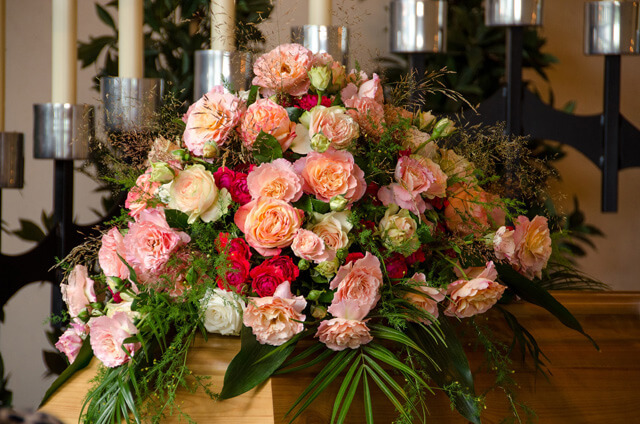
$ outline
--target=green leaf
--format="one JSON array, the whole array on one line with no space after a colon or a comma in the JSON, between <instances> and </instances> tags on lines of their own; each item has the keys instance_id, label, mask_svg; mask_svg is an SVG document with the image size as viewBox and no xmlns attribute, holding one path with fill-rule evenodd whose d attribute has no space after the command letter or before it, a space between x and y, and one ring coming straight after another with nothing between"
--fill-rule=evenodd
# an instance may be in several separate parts
<instances>
[{"instance_id":1,"label":"green leaf","mask_svg":"<svg viewBox=\"0 0 640 424\"><path fill-rule=\"evenodd\" d=\"M361 366L352 382L344 400L340 413L338 417L337 424L344 424L347 414L352 403L354 397L361 378L364 372L364 368Z\"/></svg>"},{"instance_id":2,"label":"green leaf","mask_svg":"<svg viewBox=\"0 0 640 424\"><path fill-rule=\"evenodd\" d=\"M311 203L315 212L323 214L330 212L330 204L314 198L311 198Z\"/></svg>"},{"instance_id":3,"label":"green leaf","mask_svg":"<svg viewBox=\"0 0 640 424\"><path fill-rule=\"evenodd\" d=\"M585 332L577 319L559 302L545 289L539 285L531 281L515 271L511 266L503 264L497 264L496 268L502 281L521 298L545 309L555 316L564 325L584 335L594 346L598 350L600 350L596 342Z\"/></svg>"},{"instance_id":4,"label":"green leaf","mask_svg":"<svg viewBox=\"0 0 640 424\"><path fill-rule=\"evenodd\" d=\"M354 361L353 364L345 376L337 394L334 400L334 404L331 419L331 423L334 423L339 410L340 410L340 404L342 403L344 396L355 373L357 369L358 370L360 363L359 361Z\"/></svg>"},{"instance_id":5,"label":"green leaf","mask_svg":"<svg viewBox=\"0 0 640 424\"><path fill-rule=\"evenodd\" d=\"M363 385L364 405L366 424L374 424L371 396L370 390L368 382L367 374L366 371L363 375Z\"/></svg>"},{"instance_id":6,"label":"green leaf","mask_svg":"<svg viewBox=\"0 0 640 424\"><path fill-rule=\"evenodd\" d=\"M90 343L90 335L84 341L82 346L74 362L66 368L52 384L45 394L39 406L42 407L59 388L76 372L86 367L90 362L93 356L93 352Z\"/></svg>"},{"instance_id":7,"label":"green leaf","mask_svg":"<svg viewBox=\"0 0 640 424\"><path fill-rule=\"evenodd\" d=\"M252 85L250 89L248 97L246 106L248 107L252 105L256 101L260 86Z\"/></svg>"},{"instance_id":8,"label":"green leaf","mask_svg":"<svg viewBox=\"0 0 640 424\"><path fill-rule=\"evenodd\" d=\"M399 412L406 418L408 422L411 422L411 417L407 413L403 406L397 398L384 382L373 370L373 369L366 365L364 365L365 372L371 377L380 389Z\"/></svg>"},{"instance_id":9,"label":"green leaf","mask_svg":"<svg viewBox=\"0 0 640 424\"><path fill-rule=\"evenodd\" d=\"M100 4L96 3L95 2L96 12L101 21L103 22L110 27L115 31L117 31L114 20L107 10L103 8Z\"/></svg>"},{"instance_id":10,"label":"green leaf","mask_svg":"<svg viewBox=\"0 0 640 424\"><path fill-rule=\"evenodd\" d=\"M243 326L241 334L241 350L233 359L229 365L225 374L223 387L219 398L226 399L234 397L244 393L254 388L269 378L277 368L278 369L295 348L295 344L292 344L288 347L275 354L270 355L267 359L261 360L265 356L279 347L265 344L261 344L257 341L250 328Z\"/></svg>"},{"instance_id":11,"label":"green leaf","mask_svg":"<svg viewBox=\"0 0 640 424\"><path fill-rule=\"evenodd\" d=\"M292 204L295 208L300 209L308 213L312 213L313 211L313 205L310 196L305 194L296 202L292 203Z\"/></svg>"},{"instance_id":12,"label":"green leaf","mask_svg":"<svg viewBox=\"0 0 640 424\"><path fill-rule=\"evenodd\" d=\"M299 123L299 119L301 115L305 112L305 110L300 108L294 107L289 107L285 108L288 114L290 121L294 122Z\"/></svg>"},{"instance_id":13,"label":"green leaf","mask_svg":"<svg viewBox=\"0 0 640 424\"><path fill-rule=\"evenodd\" d=\"M188 215L178 210L170 209L165 209L165 214L167 223L170 227L178 229L185 230L189 228L188 221Z\"/></svg>"},{"instance_id":14,"label":"green leaf","mask_svg":"<svg viewBox=\"0 0 640 424\"><path fill-rule=\"evenodd\" d=\"M282 149L277 139L273 136L262 131L261 131L257 137L253 145L253 155L257 162L260 163L270 162L274 160L282 157Z\"/></svg>"}]
</instances>

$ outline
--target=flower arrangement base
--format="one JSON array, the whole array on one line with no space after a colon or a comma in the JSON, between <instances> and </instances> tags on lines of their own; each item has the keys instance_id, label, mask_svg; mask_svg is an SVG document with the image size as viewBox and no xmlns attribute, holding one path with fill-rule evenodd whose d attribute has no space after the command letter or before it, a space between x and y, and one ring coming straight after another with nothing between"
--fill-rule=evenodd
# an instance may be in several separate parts
<instances>
[{"instance_id":1,"label":"flower arrangement base","mask_svg":"<svg viewBox=\"0 0 640 424\"><path fill-rule=\"evenodd\" d=\"M640 293L555 293L555 297L570 309L599 344L602 351L596 351L586 339L565 327L544 310L530 304L520 303L506 306L534 335L550 361L549 368L553 376L548 380L533 371L529 363L521 364L514 355L515 379L521 388L518 399L534 409L540 423L637 423L638 408L628 406L637 405L640 392ZM275 376L257 388L239 397L214 403L202 392L181 394L180 405L197 423L225 423L279 424L288 422L283 416L302 390L310 383L318 369L311 368L302 372ZM212 390L220 390L227 365L240 348L240 338L212 336L205 342L198 338L190 353L189 363L194 372L211 376ZM97 369L95 358L89 367L73 376L41 410L57 416L66 424L77 424L82 403ZM339 386L334 383L299 417L298 424L325 424L330 422L333 400ZM436 396L427 399L431 415L428 422L449 423L466 423L464 419L451 410L446 395L437 392ZM498 423L510 413L504 395L499 389L488 392L486 399L487 409L483 412L482 423ZM494 376L482 367L483 353L469 348L468 354L475 377L476 391L481 393L492 384ZM397 415L384 396L375 389L372 394L376 424L391 423ZM362 395L356 394L347 422L353 424L365 423L361 402ZM168 423L179 422L178 416L162 421Z\"/></svg>"}]
</instances>

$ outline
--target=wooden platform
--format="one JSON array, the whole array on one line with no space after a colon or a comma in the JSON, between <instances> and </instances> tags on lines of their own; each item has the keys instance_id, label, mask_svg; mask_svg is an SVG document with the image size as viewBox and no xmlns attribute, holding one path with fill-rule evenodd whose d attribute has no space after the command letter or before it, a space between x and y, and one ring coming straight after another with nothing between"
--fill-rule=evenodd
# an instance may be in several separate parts
<instances>
[{"instance_id":1,"label":"wooden platform","mask_svg":"<svg viewBox=\"0 0 640 424\"><path fill-rule=\"evenodd\" d=\"M550 369L553 375L549 381L533 372L531 365L514 362L515 378L521 386L520 399L535 410L539 423L586 424L640 423L640 292L624 293L620 292L588 294L564 292L554 295L575 314L585 329L600 344L601 352L596 351L586 338L566 328L544 310L529 304L515 304L508 307L533 334L551 362ZM267 424L286 423L282 416L314 376L312 371L275 377L255 390L240 397L216 403L201 393L184 397L182 405L198 423L244 423ZM190 354L190 362L194 372L212 375L213 389L219 390L226 366L239 348L239 339L212 337L207 344L198 342ZM70 424L77 422L82 400L95 369L89 368L74 377L43 409ZM328 424L337 387L331 387L296 423ZM432 423L466 423L464 419L450 411L447 397L440 393L429 401ZM482 416L482 423L499 423L508 414L508 406L503 393L489 392L487 396L487 407ZM481 369L483 353L470 351L469 357L476 374L476 392L481 393L492 384L493 377ZM393 408L380 393L374 393L374 404L376 423L391 423L395 417ZM357 394L347 423L356 424L363 422L360 398Z\"/></svg>"}]
</instances>

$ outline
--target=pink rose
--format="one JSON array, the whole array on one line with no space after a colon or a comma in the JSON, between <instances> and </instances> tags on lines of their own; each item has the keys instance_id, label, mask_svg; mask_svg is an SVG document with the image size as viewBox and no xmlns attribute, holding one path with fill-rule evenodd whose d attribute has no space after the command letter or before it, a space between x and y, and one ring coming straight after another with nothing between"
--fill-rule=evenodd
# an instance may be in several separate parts
<instances>
[{"instance_id":1,"label":"pink rose","mask_svg":"<svg viewBox=\"0 0 640 424\"><path fill-rule=\"evenodd\" d=\"M90 343L95 356L107 367L112 368L119 366L129 361L130 357L140 348L140 343L130 343L124 344L124 340L138 333L138 329L135 326L130 316L124 312L117 312L111 317L103 316L91 319L89 323L90 327Z\"/></svg>"},{"instance_id":2,"label":"pink rose","mask_svg":"<svg viewBox=\"0 0 640 424\"><path fill-rule=\"evenodd\" d=\"M357 122L362 132L370 137L377 139L381 136L384 131L383 122L384 124L384 109L382 105L371 98L359 98L355 97L350 99L344 100L345 107L348 108L348 112Z\"/></svg>"},{"instance_id":3,"label":"pink rose","mask_svg":"<svg viewBox=\"0 0 640 424\"><path fill-rule=\"evenodd\" d=\"M420 293L411 292L407 291L404 295L403 298L419 309L427 313L435 319L439 317L438 303L445 300L445 294L439 289L426 285L426 276L422 273L415 273L411 278L408 284L410 288ZM421 322L427 325L431 324L430 320L422 317Z\"/></svg>"},{"instance_id":4,"label":"pink rose","mask_svg":"<svg viewBox=\"0 0 640 424\"><path fill-rule=\"evenodd\" d=\"M373 340L368 327L364 321L352 320L340 318L335 318L322 321L319 326L315 336L329 348L335 351L340 351L348 348L355 349L362 345L369 343Z\"/></svg>"},{"instance_id":5,"label":"pink rose","mask_svg":"<svg viewBox=\"0 0 640 424\"><path fill-rule=\"evenodd\" d=\"M515 223L515 229L513 235L513 241L515 245L515 251L510 261L520 273L530 279L535 277L541 278L541 272L546 266L551 254L551 238L546 217L536 216L531 222L526 216L519 216Z\"/></svg>"},{"instance_id":6,"label":"pink rose","mask_svg":"<svg viewBox=\"0 0 640 424\"><path fill-rule=\"evenodd\" d=\"M283 92L294 96L300 96L307 93L310 83L307 73L311 68L313 57L313 53L301 45L297 44L282 44L271 51L259 57L256 61L253 68L255 76L252 83L263 88L262 93L269 96L277 92Z\"/></svg>"},{"instance_id":7,"label":"pink rose","mask_svg":"<svg viewBox=\"0 0 640 424\"><path fill-rule=\"evenodd\" d=\"M188 115L185 132L183 136L185 144L191 153L200 157L205 156L205 144L209 143L213 143L218 146L222 146L227 140L233 129L237 126L244 111L244 101L229 93L210 92L206 94L196 102Z\"/></svg>"},{"instance_id":8,"label":"pink rose","mask_svg":"<svg viewBox=\"0 0 640 424\"><path fill-rule=\"evenodd\" d=\"M286 281L279 285L272 297L249 298L248 305L244 313L243 321L245 326L250 327L257 340L262 344L267 344L277 346L281 345L289 340L295 335L305 330L303 322L307 317L301 312L305 309L307 303L303 296L293 296L290 290L290 283Z\"/></svg>"},{"instance_id":9,"label":"pink rose","mask_svg":"<svg viewBox=\"0 0 640 424\"><path fill-rule=\"evenodd\" d=\"M379 76L374 73L372 78L366 80L358 87L353 83L349 83L341 92L341 97L343 101L355 98L360 99L368 98L376 101L377 103L382 104L384 100L383 94L383 90Z\"/></svg>"},{"instance_id":10,"label":"pink rose","mask_svg":"<svg viewBox=\"0 0 640 424\"><path fill-rule=\"evenodd\" d=\"M486 312L500 299L506 287L500 284L486 278L475 278L471 280L458 280L450 284L447 290L450 301L445 313L447 316L455 316L459 318L465 318Z\"/></svg>"},{"instance_id":11,"label":"pink rose","mask_svg":"<svg viewBox=\"0 0 640 424\"><path fill-rule=\"evenodd\" d=\"M330 284L330 289L337 289L332 304L336 304L344 300L353 300L367 313L374 308L380 298L379 290L382 285L382 272L380 267L380 263L377 257L367 252L364 258L357 260L346 265L341 266L336 275Z\"/></svg>"},{"instance_id":12,"label":"pink rose","mask_svg":"<svg viewBox=\"0 0 640 424\"><path fill-rule=\"evenodd\" d=\"M235 214L234 221L240 230L245 234L245 238L248 244L264 256L271 256L279 254L282 248L289 246L292 242L296 232L302 225L304 218L304 212L281 200L261 197L241 206Z\"/></svg>"},{"instance_id":13,"label":"pink rose","mask_svg":"<svg viewBox=\"0 0 640 424\"><path fill-rule=\"evenodd\" d=\"M55 346L60 352L65 354L70 364L74 362L82 346L83 342L82 338L72 326L66 330L60 337Z\"/></svg>"},{"instance_id":14,"label":"pink rose","mask_svg":"<svg viewBox=\"0 0 640 424\"><path fill-rule=\"evenodd\" d=\"M260 197L268 197L281 200L288 202L294 202L300 199L302 195L302 181L299 175L295 172L292 164L287 159L277 159L270 163L264 163L254 169L248 174L247 181L248 190L254 200Z\"/></svg>"},{"instance_id":15,"label":"pink rose","mask_svg":"<svg viewBox=\"0 0 640 424\"><path fill-rule=\"evenodd\" d=\"M290 121L287 111L281 106L268 98L266 99L259 99L248 108L241 122L239 131L242 141L247 148L251 149L261 131L271 135L276 138L284 152L288 149L296 135L295 130L296 124Z\"/></svg>"},{"instance_id":16,"label":"pink rose","mask_svg":"<svg viewBox=\"0 0 640 424\"><path fill-rule=\"evenodd\" d=\"M333 260L335 256L335 250L327 249L323 240L323 239L310 230L300 229L295 234L291 247L293 252L297 257L317 263L329 260Z\"/></svg>"},{"instance_id":17,"label":"pink rose","mask_svg":"<svg viewBox=\"0 0 640 424\"><path fill-rule=\"evenodd\" d=\"M101 247L98 254L99 265L106 276L117 277L126 280L129 276L129 269L120 257L125 258L126 256L126 247L124 243L124 238L117 227L112 227L107 233L103 235Z\"/></svg>"},{"instance_id":18,"label":"pink rose","mask_svg":"<svg viewBox=\"0 0 640 424\"><path fill-rule=\"evenodd\" d=\"M90 307L90 303L98 301L94 291L94 281L88 277L88 271L86 267L82 265L76 265L71 272L67 280L68 284L61 284L61 290L63 299L68 307L69 313L72 318L77 317L84 310Z\"/></svg>"},{"instance_id":19,"label":"pink rose","mask_svg":"<svg viewBox=\"0 0 640 424\"><path fill-rule=\"evenodd\" d=\"M190 238L186 233L174 230L167 224L164 214L161 210L145 210L140 215L137 221L129 224L129 230L124 239L124 243L128 247L126 259L129 264L136 272L138 279L147 280L160 271L175 251L181 246L189 242Z\"/></svg>"},{"instance_id":20,"label":"pink rose","mask_svg":"<svg viewBox=\"0 0 640 424\"><path fill-rule=\"evenodd\" d=\"M414 195L409 191L404 188L400 183L392 183L386 186L380 187L377 193L377 197L384 206L388 206L394 204L402 208L410 211L417 215L424 213L427 208L427 204L422 197L418 195Z\"/></svg>"},{"instance_id":21,"label":"pink rose","mask_svg":"<svg viewBox=\"0 0 640 424\"><path fill-rule=\"evenodd\" d=\"M218 86L215 86L207 93L204 95L211 96L215 94L224 94L225 92L224 86L220 85L216 85ZM190 115L192 113L196 106L197 101L196 103L192 103L189 107L186 113L183 115L182 120L185 124L187 123Z\"/></svg>"},{"instance_id":22,"label":"pink rose","mask_svg":"<svg viewBox=\"0 0 640 424\"><path fill-rule=\"evenodd\" d=\"M140 214L140 212L148 207L148 202L154 200L157 192L161 184L158 182L151 181L151 169L148 169L145 173L139 176L136 181L136 185L130 190L125 201L125 208L130 209L129 215L135 218ZM156 206L152 204L152 208Z\"/></svg>"},{"instance_id":23,"label":"pink rose","mask_svg":"<svg viewBox=\"0 0 640 424\"><path fill-rule=\"evenodd\" d=\"M359 135L359 127L356 121L347 113L346 109L339 106L326 107L322 106L317 106L311 110L309 118L309 139L311 139L317 134L322 134L331 141L330 146L337 150L349 148Z\"/></svg>"},{"instance_id":24,"label":"pink rose","mask_svg":"<svg viewBox=\"0 0 640 424\"><path fill-rule=\"evenodd\" d=\"M303 190L307 193L315 194L316 198L324 202L329 202L334 196L341 195L348 200L348 206L360 199L366 191L366 184L364 178L364 173L354 162L353 155L346 151L328 151L324 153L312 152L294 163L294 168L303 180Z\"/></svg>"}]
</instances>

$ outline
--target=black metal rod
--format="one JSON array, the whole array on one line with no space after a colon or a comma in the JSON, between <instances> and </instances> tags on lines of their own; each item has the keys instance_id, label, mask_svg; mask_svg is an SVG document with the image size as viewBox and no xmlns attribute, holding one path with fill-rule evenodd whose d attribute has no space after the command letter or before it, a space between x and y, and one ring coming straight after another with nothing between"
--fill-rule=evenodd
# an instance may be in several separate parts
<instances>
[{"instance_id":1,"label":"black metal rod","mask_svg":"<svg viewBox=\"0 0 640 424\"><path fill-rule=\"evenodd\" d=\"M2 210L2 188L0 188L0 256L2 253Z\"/></svg>"},{"instance_id":2,"label":"black metal rod","mask_svg":"<svg viewBox=\"0 0 640 424\"><path fill-rule=\"evenodd\" d=\"M67 160L54 160L54 215L55 229L57 238L56 249L56 255L59 260L63 259L70 251L71 247L70 245L71 233L73 226L73 203L74 181L73 176L74 166L73 161ZM59 315L64 308L60 287L63 276L62 270L58 269L56 273L56 280L52 288L51 308L52 314Z\"/></svg>"},{"instance_id":3,"label":"black metal rod","mask_svg":"<svg viewBox=\"0 0 640 424\"><path fill-rule=\"evenodd\" d=\"M620 83L621 61L619 55L607 55L605 58L604 93L603 118L603 149L604 153L601 166L602 170L602 212L617 212L618 204L618 176L620 157L619 158L620 136L620 91L621 87Z\"/></svg>"},{"instance_id":4,"label":"black metal rod","mask_svg":"<svg viewBox=\"0 0 640 424\"><path fill-rule=\"evenodd\" d=\"M505 130L506 134L522 135L522 61L523 39L523 27L519 26L509 26L506 30L506 77L507 81L506 94L506 125Z\"/></svg>"}]
</instances>

